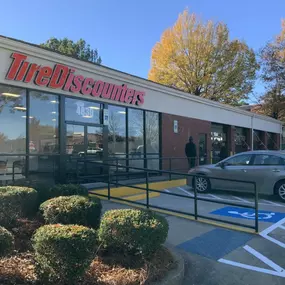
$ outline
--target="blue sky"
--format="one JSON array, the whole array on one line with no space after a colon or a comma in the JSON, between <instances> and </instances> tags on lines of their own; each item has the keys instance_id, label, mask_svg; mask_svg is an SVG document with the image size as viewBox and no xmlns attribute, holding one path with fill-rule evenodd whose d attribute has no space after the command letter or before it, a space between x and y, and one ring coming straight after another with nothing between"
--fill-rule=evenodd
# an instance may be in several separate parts
<instances>
[{"instance_id":1,"label":"blue sky","mask_svg":"<svg viewBox=\"0 0 285 285\"><path fill-rule=\"evenodd\" d=\"M281 17L285 18L285 0L279 0L191 0L98 0L75 1L71 0L51 0L47 1L31 0L27 1L17 0L10 0L1 2L0 34L38 44L43 42L52 36L60 38L67 37L73 40L84 39L93 46L97 48L103 60L104 65L139 76L146 78L150 67L150 61L151 49L160 38L162 32L176 21L178 15L187 6L190 12L194 12L205 20L211 19L215 21L221 21L227 24L232 38L244 39L251 47L257 50L280 31ZM257 84L256 92L263 90L261 84Z\"/></svg>"}]
</instances>

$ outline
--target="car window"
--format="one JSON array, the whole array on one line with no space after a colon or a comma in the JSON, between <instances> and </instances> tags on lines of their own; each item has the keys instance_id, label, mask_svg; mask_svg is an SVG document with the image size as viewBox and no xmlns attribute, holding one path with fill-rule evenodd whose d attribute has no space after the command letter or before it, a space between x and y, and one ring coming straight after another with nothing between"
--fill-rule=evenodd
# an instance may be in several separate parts
<instances>
[{"instance_id":1,"label":"car window","mask_svg":"<svg viewBox=\"0 0 285 285\"><path fill-rule=\"evenodd\" d=\"M285 163L284 158L279 157L274 155L262 154L257 154L254 159L253 164L254 165L284 165Z\"/></svg>"},{"instance_id":2,"label":"car window","mask_svg":"<svg viewBox=\"0 0 285 285\"><path fill-rule=\"evenodd\" d=\"M252 155L248 154L243 154L245 155L240 155L232 157L227 160L226 159L226 164L229 165L235 166L236 165L249 165Z\"/></svg>"}]
</instances>

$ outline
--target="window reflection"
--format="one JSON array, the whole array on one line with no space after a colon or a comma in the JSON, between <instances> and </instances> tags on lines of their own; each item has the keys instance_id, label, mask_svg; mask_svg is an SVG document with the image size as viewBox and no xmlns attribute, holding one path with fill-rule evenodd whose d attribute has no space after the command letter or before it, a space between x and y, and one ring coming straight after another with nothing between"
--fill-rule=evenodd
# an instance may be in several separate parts
<instances>
[{"instance_id":1,"label":"window reflection","mask_svg":"<svg viewBox=\"0 0 285 285\"><path fill-rule=\"evenodd\" d=\"M237 153L244 152L250 149L250 147L247 142L247 135L246 137L247 132L245 128L237 127L235 129L235 152Z\"/></svg>"},{"instance_id":2,"label":"window reflection","mask_svg":"<svg viewBox=\"0 0 285 285\"><path fill-rule=\"evenodd\" d=\"M58 139L59 135L59 109L58 96L54 95L31 91L30 94L30 126L29 124L30 132L30 138L29 147L30 153L58 153L59 149L58 145L59 143Z\"/></svg>"},{"instance_id":3,"label":"window reflection","mask_svg":"<svg viewBox=\"0 0 285 285\"><path fill-rule=\"evenodd\" d=\"M144 137L143 116L143 111L135 109L129 109L128 112L128 131L129 153L129 166L141 168L145 167L144 166ZM130 171L134 171L131 168Z\"/></svg>"},{"instance_id":4,"label":"window reflection","mask_svg":"<svg viewBox=\"0 0 285 285\"><path fill-rule=\"evenodd\" d=\"M114 106L109 105L109 129L108 144L108 148L109 156L117 159L121 159L119 163L124 164L125 164L126 152L126 108Z\"/></svg>"},{"instance_id":5,"label":"window reflection","mask_svg":"<svg viewBox=\"0 0 285 285\"><path fill-rule=\"evenodd\" d=\"M17 88L0 85L0 120L1 124L0 131L0 153L10 153L20 154L26 152L26 94L24 89Z\"/></svg>"},{"instance_id":6,"label":"window reflection","mask_svg":"<svg viewBox=\"0 0 285 285\"><path fill-rule=\"evenodd\" d=\"M94 123L99 124L100 122L100 104L82 100L67 98L66 98L65 102L66 120L87 123Z\"/></svg>"},{"instance_id":7,"label":"window reflection","mask_svg":"<svg viewBox=\"0 0 285 285\"><path fill-rule=\"evenodd\" d=\"M146 147L147 167L150 169L159 169L159 114L157 113L146 111L145 113L146 119L145 117L146 124L145 122L146 142Z\"/></svg>"}]
</instances>

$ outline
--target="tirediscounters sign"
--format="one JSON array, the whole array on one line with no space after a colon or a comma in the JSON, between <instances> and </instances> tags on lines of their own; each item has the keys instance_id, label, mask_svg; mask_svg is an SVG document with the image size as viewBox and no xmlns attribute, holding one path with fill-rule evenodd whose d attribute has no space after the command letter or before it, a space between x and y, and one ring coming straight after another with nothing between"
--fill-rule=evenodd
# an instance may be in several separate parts
<instances>
[{"instance_id":1,"label":"tirediscounters sign","mask_svg":"<svg viewBox=\"0 0 285 285\"><path fill-rule=\"evenodd\" d=\"M33 82L36 86L47 87L53 89L59 89L74 93L79 93L83 95L97 97L139 106L144 104L145 92L136 90L131 88L128 88L126 84L118 85L113 84L99 80L97 81L90 77L86 77L76 74L76 69L67 66L62 64L55 64L54 67L46 66L42 66L34 63L30 63L27 56L23 54L15 52L11 54L12 62L6 76L6 80L19 81L26 83Z\"/></svg>"}]
</instances>

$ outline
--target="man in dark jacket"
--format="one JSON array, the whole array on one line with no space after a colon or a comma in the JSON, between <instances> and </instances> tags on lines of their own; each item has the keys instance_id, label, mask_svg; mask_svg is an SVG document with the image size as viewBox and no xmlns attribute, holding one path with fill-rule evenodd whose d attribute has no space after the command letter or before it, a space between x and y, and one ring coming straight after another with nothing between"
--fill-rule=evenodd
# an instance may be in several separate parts
<instances>
[{"instance_id":1,"label":"man in dark jacket","mask_svg":"<svg viewBox=\"0 0 285 285\"><path fill-rule=\"evenodd\" d=\"M189 168L191 168L195 167L196 157L196 146L194 142L192 136L191 138L190 136L189 141L185 146L185 153L188 159Z\"/></svg>"}]
</instances>

